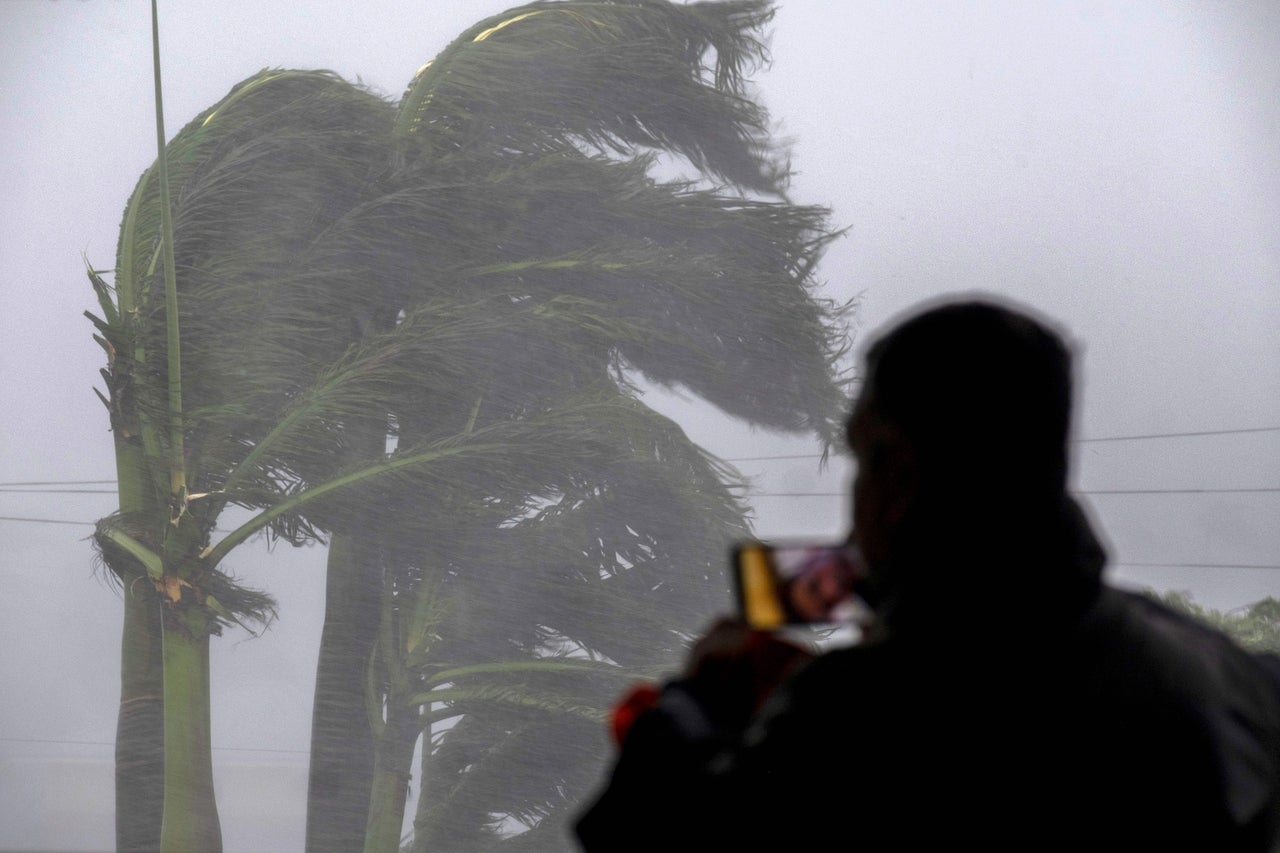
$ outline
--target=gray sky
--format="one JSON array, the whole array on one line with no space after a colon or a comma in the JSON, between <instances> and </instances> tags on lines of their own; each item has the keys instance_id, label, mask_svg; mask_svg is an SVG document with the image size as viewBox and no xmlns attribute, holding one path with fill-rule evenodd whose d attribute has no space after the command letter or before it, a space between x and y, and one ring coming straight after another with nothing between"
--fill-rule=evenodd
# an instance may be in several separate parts
<instances>
[{"instance_id":1,"label":"gray sky","mask_svg":"<svg viewBox=\"0 0 1280 853\"><path fill-rule=\"evenodd\" d=\"M861 296L860 337L916 301L947 291L980 288L1027 302L1066 324L1082 351L1079 437L1091 439L1280 428L1280 64L1280 6L1267 2L1180 4L1157 2L840 2L783 0L773 26L773 65L757 76L764 101L794 147L795 201L828 205L849 233L828 252L820 272L833 299ZM112 846L110 759L118 691L119 596L93 574L87 524L112 509L111 494L14 492L13 483L111 480L115 470L105 411L91 391L104 360L81 313L95 306L80 258L111 269L120 217L134 182L154 157L148 3L143 0L0 0L0 341L0 545L0 571L9 591L0 604L0 848L101 850ZM1191 592L1199 602L1224 610L1280 593L1280 431L1081 442L1076 480L1106 533L1120 581ZM215 641L214 725L220 808L229 851L300 849L310 700L322 605L322 550L255 547L229 567L279 597L282 618L261 640L233 634ZM370 0L360 3L223 0L218 3L161 2L166 121L170 135L242 79L266 66L328 68L396 97L418 67L468 24L515 4L485 0ZM758 532L766 536L835 536L844 531L846 466L802 458L739 463L756 484ZM729 459L815 453L814 444L729 425L692 400L653 395L654 404L678 417L694 439ZM110 489L91 485L49 485L41 489Z\"/></svg>"}]
</instances>

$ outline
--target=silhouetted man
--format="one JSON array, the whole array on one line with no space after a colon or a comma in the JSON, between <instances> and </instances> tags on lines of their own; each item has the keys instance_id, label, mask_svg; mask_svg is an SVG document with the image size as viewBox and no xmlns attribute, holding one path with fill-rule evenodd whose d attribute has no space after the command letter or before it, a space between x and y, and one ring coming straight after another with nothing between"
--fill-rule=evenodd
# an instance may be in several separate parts
<instances>
[{"instance_id":1,"label":"silhouetted man","mask_svg":"<svg viewBox=\"0 0 1280 853\"><path fill-rule=\"evenodd\" d=\"M1104 552L1067 488L1072 365L1064 340L1040 319L983 298L964 296L918 311L874 342L866 356L866 380L847 424L857 467L853 488L853 536L870 570L863 592L876 614L863 643L817 656L785 653L785 642L726 620L696 644L686 674L668 683L628 729L607 785L578 821L578 837L586 851L650 850L995 850L1268 851L1280 849L1280 680L1275 657L1249 654L1224 636L1141 595L1103 583ZM782 682L757 712L760 683Z\"/></svg>"}]
</instances>

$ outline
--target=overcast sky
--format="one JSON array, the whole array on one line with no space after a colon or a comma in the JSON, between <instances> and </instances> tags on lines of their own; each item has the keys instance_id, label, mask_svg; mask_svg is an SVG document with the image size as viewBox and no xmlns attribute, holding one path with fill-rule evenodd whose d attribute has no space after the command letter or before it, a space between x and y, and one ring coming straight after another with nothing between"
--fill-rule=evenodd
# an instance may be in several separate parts
<instances>
[{"instance_id":1,"label":"overcast sky","mask_svg":"<svg viewBox=\"0 0 1280 853\"><path fill-rule=\"evenodd\" d=\"M1119 582L1190 591L1202 603L1225 610L1280 593L1280 134L1280 6L1271 2L845 2L782 0L772 28L773 64L756 77L781 134L794 140L795 201L827 205L848 235L830 249L819 272L830 297L861 297L858 341L910 304L947 291L981 288L1033 305L1069 327L1082 357L1076 484L1103 526ZM111 494L61 492L115 476L106 412L92 392L104 359L81 312L95 307L81 259L111 269L121 212L137 178L155 156L147 0L0 0L0 436L0 578L0 849L105 849L112 845L110 758L118 692L119 595L93 573L89 523L112 510ZM516 4L486 0L366 0L362 3L226 0L205 3L161 1L166 121L170 133L262 67L328 68L396 98L419 66L474 21ZM229 567L278 595L282 618L262 639L233 634L215 641L214 727L220 803L228 852L300 848L312 677L321 616L323 551L256 548ZM758 530L764 536L834 536L843 532L847 467L807 457L738 463L754 479ZM813 454L815 444L735 427L693 401L652 396L710 450L731 459Z\"/></svg>"}]
</instances>

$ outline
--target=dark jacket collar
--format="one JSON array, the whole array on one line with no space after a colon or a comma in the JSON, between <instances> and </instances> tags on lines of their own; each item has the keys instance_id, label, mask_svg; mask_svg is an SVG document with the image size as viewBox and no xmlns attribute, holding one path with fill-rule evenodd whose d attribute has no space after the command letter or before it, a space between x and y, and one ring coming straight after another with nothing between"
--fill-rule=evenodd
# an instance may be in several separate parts
<instances>
[{"instance_id":1,"label":"dark jacket collar","mask_svg":"<svg viewBox=\"0 0 1280 853\"><path fill-rule=\"evenodd\" d=\"M1104 549L1078 502L1065 494L1047 508L1031 512L1013 506L976 521L971 511L966 519L934 524L928 537L921 536L906 549L902 562L890 567L898 583L876 607L882 635L934 637L955 632L972 637L1053 627L1078 617L1099 595L1106 558Z\"/></svg>"}]
</instances>

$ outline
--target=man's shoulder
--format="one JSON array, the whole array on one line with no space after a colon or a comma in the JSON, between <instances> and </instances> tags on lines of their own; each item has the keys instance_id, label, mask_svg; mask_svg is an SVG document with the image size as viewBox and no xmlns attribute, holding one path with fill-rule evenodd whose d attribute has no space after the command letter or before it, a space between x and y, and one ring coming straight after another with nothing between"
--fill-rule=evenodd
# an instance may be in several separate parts
<instances>
[{"instance_id":1,"label":"man's shoulder","mask_svg":"<svg viewBox=\"0 0 1280 853\"><path fill-rule=\"evenodd\" d=\"M1241 667L1268 680L1280 674L1275 656L1253 652L1244 648L1228 635L1188 613L1179 610L1145 593L1105 586L1097 601L1081 622L1080 632L1083 637L1107 645L1122 645L1131 661L1135 663L1145 657L1156 659L1175 659L1184 667L1229 671Z\"/></svg>"},{"instance_id":2,"label":"man's shoulder","mask_svg":"<svg viewBox=\"0 0 1280 853\"><path fill-rule=\"evenodd\" d=\"M1076 629L1068 654L1075 684L1107 705L1113 715L1138 715L1171 727L1183 726L1204 729L1215 740L1232 740L1232 730L1244 723L1254 736L1269 740L1272 749L1280 748L1280 662L1275 657L1250 651L1205 622L1142 593L1107 587Z\"/></svg>"},{"instance_id":3,"label":"man's shoulder","mask_svg":"<svg viewBox=\"0 0 1280 853\"><path fill-rule=\"evenodd\" d=\"M1280 657L1252 652L1221 631L1146 594L1107 585L1071 626L1035 630L965 636L914 637L908 641L862 644L827 652L808 664L794 683L798 694L824 693L834 685L894 684L923 678L960 679L998 690L1003 682L1010 690L1033 686L1042 675L1060 689L1090 683L1105 693L1114 689L1118 695L1166 692L1192 700L1241 691L1254 695L1255 701L1280 706Z\"/></svg>"},{"instance_id":4,"label":"man's shoulder","mask_svg":"<svg viewBox=\"0 0 1280 853\"><path fill-rule=\"evenodd\" d=\"M806 665L790 685L793 702L856 686L863 697L875 696L875 687L893 687L897 692L931 691L957 680L992 693L1029 691L1044 681L1050 691L1086 689L1088 695L1140 702L1143 695L1155 702L1168 700L1195 703L1243 693L1254 703L1280 708L1280 657L1250 651L1219 630L1148 595L1107 585L1072 624L1037 630L1016 631L921 637L856 645L827 652Z\"/></svg>"}]
</instances>

